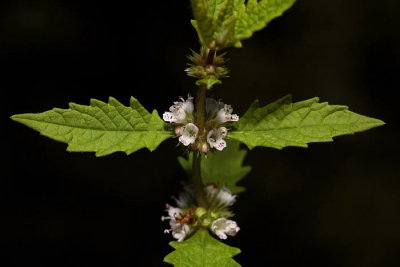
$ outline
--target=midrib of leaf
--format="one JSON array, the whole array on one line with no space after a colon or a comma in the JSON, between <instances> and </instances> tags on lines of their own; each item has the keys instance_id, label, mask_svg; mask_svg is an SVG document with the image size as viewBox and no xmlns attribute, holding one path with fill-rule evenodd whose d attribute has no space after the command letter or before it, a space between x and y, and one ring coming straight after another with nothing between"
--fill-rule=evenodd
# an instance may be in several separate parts
<instances>
[{"instance_id":1,"label":"midrib of leaf","mask_svg":"<svg viewBox=\"0 0 400 267\"><path fill-rule=\"evenodd\" d=\"M205 250L205 236L202 232L201 244L202 248L201 252L202 252L201 260L202 258L202 266L204 266L205 262L204 252Z\"/></svg>"},{"instance_id":2,"label":"midrib of leaf","mask_svg":"<svg viewBox=\"0 0 400 267\"><path fill-rule=\"evenodd\" d=\"M44 124L50 124L75 129L88 130L93 131L122 132L126 132L130 133L135 132L145 132L166 133L170 133L169 131L161 130L153 130L139 129L135 129L134 125L127 119L117 110L117 114L125 121L130 125L130 129L123 130L119 129L107 128L102 121L95 117L90 114L81 111L77 111L76 109L71 110L70 112L78 114L82 114L86 116L94 119L104 126L104 128L88 127L83 127L76 125L72 126L67 124L65 120L64 114L57 109L52 110L61 116L65 122L65 124L53 122L45 122L38 120L23 118L18 118L18 115L13 116L13 118L17 118L18 120L33 121ZM104 114L115 127L118 127L109 115L100 106L95 106ZM145 122L144 117L140 114L141 119L144 124L150 124Z\"/></svg>"},{"instance_id":3,"label":"midrib of leaf","mask_svg":"<svg viewBox=\"0 0 400 267\"><path fill-rule=\"evenodd\" d=\"M61 126L73 129L77 129L94 131L105 132L125 132L129 133L140 132L150 132L163 133L170 134L170 132L168 131L149 130L137 129L125 130L107 129L91 128L87 128L76 126L71 126L59 123L47 122L43 122L38 120L28 119L17 118L18 120L23 121L23 120L28 121L33 121L44 124L49 124ZM94 117L90 116L93 118L94 118L99 121L99 120Z\"/></svg>"},{"instance_id":4,"label":"midrib of leaf","mask_svg":"<svg viewBox=\"0 0 400 267\"><path fill-rule=\"evenodd\" d=\"M332 124L326 125L322 124L308 125L301 126L303 125L301 125L297 127L286 127L282 128L266 129L255 130L237 131L235 129L234 133L243 133L260 132L279 131L281 131L304 128L317 127L327 127L340 126L349 125L345 123L343 124ZM361 124L377 124L373 122L364 122L362 123L358 123Z\"/></svg>"}]
</instances>

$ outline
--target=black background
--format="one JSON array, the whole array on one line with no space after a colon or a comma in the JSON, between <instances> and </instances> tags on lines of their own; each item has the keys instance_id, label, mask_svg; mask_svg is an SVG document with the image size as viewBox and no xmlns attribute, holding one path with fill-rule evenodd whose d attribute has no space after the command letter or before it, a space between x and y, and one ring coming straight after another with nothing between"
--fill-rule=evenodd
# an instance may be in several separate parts
<instances>
[{"instance_id":1,"label":"black background","mask_svg":"<svg viewBox=\"0 0 400 267\"><path fill-rule=\"evenodd\" d=\"M166 202L181 189L179 181L186 179L175 158L183 151L176 145L176 140L169 140L152 153L142 150L127 157L122 152L98 159L91 153L67 153L65 144L54 142L23 126L9 120L11 114L45 111L54 107L66 108L69 101L87 105L91 97L106 101L110 94L127 105L130 95L136 96L147 109L166 110L177 97L194 91L193 80L183 74L190 48L198 49L197 37L189 22L191 15L189 1L122 1L12 0L0 4L1 120L1 138L4 148L1 172L0 197L0 250L2 266L166 266L161 259L172 249L167 245L171 238L161 232L168 226L159 220ZM229 49L231 77L213 91L213 96L233 105L237 114L242 114L256 97L265 104L291 92L296 101L316 96L331 103L349 105L353 111L384 120L388 125L361 134L336 138L334 143L312 144L309 149L289 148L280 151L271 149L257 148L249 153L245 163L253 166L253 172L240 184L247 188L235 207L237 221L242 229L237 236L227 241L243 250L236 260L246 266L400 266L400 236L399 127L397 94L400 52L399 21L400 2L396 0L301 0L282 17L273 21L268 28L244 42L244 49Z\"/></svg>"}]
</instances>

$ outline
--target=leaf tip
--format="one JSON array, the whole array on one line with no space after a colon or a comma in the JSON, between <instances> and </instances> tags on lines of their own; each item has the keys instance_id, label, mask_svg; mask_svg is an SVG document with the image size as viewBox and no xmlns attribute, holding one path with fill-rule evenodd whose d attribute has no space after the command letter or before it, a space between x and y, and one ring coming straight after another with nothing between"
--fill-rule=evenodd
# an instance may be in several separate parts
<instances>
[{"instance_id":1,"label":"leaf tip","mask_svg":"<svg viewBox=\"0 0 400 267\"><path fill-rule=\"evenodd\" d=\"M387 124L383 121L382 120L376 119L376 127L378 127L386 125Z\"/></svg>"},{"instance_id":2,"label":"leaf tip","mask_svg":"<svg viewBox=\"0 0 400 267\"><path fill-rule=\"evenodd\" d=\"M21 115L18 114L16 114L9 117L9 118L14 121L17 121L17 123L20 118L18 117Z\"/></svg>"},{"instance_id":3,"label":"leaf tip","mask_svg":"<svg viewBox=\"0 0 400 267\"><path fill-rule=\"evenodd\" d=\"M261 107L260 106L260 100L259 99L255 99L251 105L250 107L257 108Z\"/></svg>"},{"instance_id":4,"label":"leaf tip","mask_svg":"<svg viewBox=\"0 0 400 267\"><path fill-rule=\"evenodd\" d=\"M16 114L9 117L9 118L14 121L19 123L27 125L23 122L26 122L26 119L24 115L27 115L25 114Z\"/></svg>"}]
</instances>

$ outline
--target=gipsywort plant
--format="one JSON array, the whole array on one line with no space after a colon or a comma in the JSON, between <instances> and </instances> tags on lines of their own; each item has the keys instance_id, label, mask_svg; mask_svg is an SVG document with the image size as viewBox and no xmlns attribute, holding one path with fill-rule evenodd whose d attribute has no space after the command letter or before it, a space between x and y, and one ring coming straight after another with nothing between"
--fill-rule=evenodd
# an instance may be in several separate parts
<instances>
[{"instance_id":1,"label":"gipsywort plant","mask_svg":"<svg viewBox=\"0 0 400 267\"><path fill-rule=\"evenodd\" d=\"M288 146L306 147L309 142L331 142L333 137L367 130L385 124L381 121L354 113L345 106L331 105L316 98L293 103L290 96L286 96L268 105L262 107L257 99L241 117L233 112L232 106L221 101L207 97L207 93L227 75L223 50L230 47L242 48L242 40L250 38L254 32L260 30L294 4L295 0L191 0L194 18L191 22L197 32L201 46L199 53L193 52L189 57L190 63L186 71L188 75L196 79L197 92L193 96L189 94L177 101L160 117L157 111L149 112L132 96L129 106L125 106L110 96L108 103L92 99L89 106L70 103L69 109L54 109L42 113L13 115L12 119L36 130L48 137L68 144L67 150L71 152L95 152L97 156L104 156L119 151L124 152L128 155L142 148L148 148L151 152L167 139L177 137L176 140L185 150L187 157L180 157L179 162L190 178L183 191L175 200L175 205L166 204L166 213L160 218L167 223L165 233L170 233L176 241L170 243L175 251L166 256L164 260L176 266L241 266L231 258L241 250L231 247L218 240L236 235L240 229L236 222L231 219L234 215L230 209L235 202L237 194L245 190L236 184L249 173L250 167L241 165L247 152L239 147L241 142L250 149L259 146L281 149Z\"/></svg>"}]
</instances>

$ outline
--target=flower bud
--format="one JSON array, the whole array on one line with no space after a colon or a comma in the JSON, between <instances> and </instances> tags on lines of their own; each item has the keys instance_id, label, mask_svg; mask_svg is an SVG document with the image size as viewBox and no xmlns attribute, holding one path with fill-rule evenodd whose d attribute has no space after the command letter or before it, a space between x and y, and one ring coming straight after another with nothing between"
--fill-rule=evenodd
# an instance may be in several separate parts
<instances>
[{"instance_id":1,"label":"flower bud","mask_svg":"<svg viewBox=\"0 0 400 267\"><path fill-rule=\"evenodd\" d=\"M198 218L200 218L204 216L206 213L207 215L207 210L201 207L200 207L196 209L195 214Z\"/></svg>"},{"instance_id":2,"label":"flower bud","mask_svg":"<svg viewBox=\"0 0 400 267\"><path fill-rule=\"evenodd\" d=\"M216 70L214 65L208 65L205 67L205 71L208 73L214 73Z\"/></svg>"},{"instance_id":3,"label":"flower bud","mask_svg":"<svg viewBox=\"0 0 400 267\"><path fill-rule=\"evenodd\" d=\"M182 134L182 126L179 126L175 128L174 131L176 136L181 136Z\"/></svg>"},{"instance_id":4,"label":"flower bud","mask_svg":"<svg viewBox=\"0 0 400 267\"><path fill-rule=\"evenodd\" d=\"M209 227L211 225L212 221L211 219L207 218L206 218L202 220L202 226L205 227Z\"/></svg>"},{"instance_id":5,"label":"flower bud","mask_svg":"<svg viewBox=\"0 0 400 267\"><path fill-rule=\"evenodd\" d=\"M202 143L200 148L201 152L205 153L209 152L210 149L207 143Z\"/></svg>"}]
</instances>

